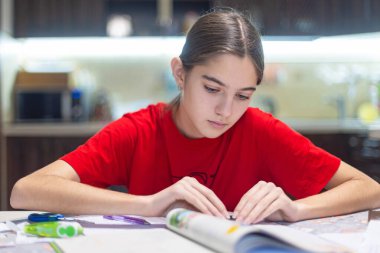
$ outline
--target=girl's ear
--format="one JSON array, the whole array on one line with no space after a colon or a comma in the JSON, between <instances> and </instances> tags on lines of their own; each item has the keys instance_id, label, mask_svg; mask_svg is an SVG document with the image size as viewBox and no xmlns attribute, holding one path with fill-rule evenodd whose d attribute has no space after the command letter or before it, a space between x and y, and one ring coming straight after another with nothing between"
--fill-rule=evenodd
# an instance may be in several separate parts
<instances>
[{"instance_id":1,"label":"girl's ear","mask_svg":"<svg viewBox=\"0 0 380 253\"><path fill-rule=\"evenodd\" d=\"M171 61L171 67L173 76L179 89L182 90L184 86L185 80L185 72L181 59L178 57L174 57Z\"/></svg>"}]
</instances>

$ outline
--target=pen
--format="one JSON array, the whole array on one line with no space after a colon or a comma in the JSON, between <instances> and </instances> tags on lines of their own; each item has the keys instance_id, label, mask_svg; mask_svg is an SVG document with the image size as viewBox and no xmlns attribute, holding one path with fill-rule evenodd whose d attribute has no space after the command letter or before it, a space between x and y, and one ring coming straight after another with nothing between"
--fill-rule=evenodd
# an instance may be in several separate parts
<instances>
[{"instance_id":1,"label":"pen","mask_svg":"<svg viewBox=\"0 0 380 253\"><path fill-rule=\"evenodd\" d=\"M56 213L33 213L28 216L28 220L32 222L45 222L52 221L69 220L65 218L64 215Z\"/></svg>"},{"instance_id":2,"label":"pen","mask_svg":"<svg viewBox=\"0 0 380 253\"><path fill-rule=\"evenodd\" d=\"M103 217L106 219L110 220L121 221L133 223L139 225L149 225L151 224L144 219L136 217L124 215L104 215Z\"/></svg>"}]
</instances>

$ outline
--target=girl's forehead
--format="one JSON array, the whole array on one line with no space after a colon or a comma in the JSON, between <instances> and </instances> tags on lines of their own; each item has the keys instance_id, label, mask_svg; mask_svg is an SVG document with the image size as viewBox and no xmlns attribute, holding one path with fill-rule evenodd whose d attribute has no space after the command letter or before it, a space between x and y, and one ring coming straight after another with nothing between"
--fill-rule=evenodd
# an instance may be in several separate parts
<instances>
[{"instance_id":1,"label":"girl's forehead","mask_svg":"<svg viewBox=\"0 0 380 253\"><path fill-rule=\"evenodd\" d=\"M213 77L220 78L227 82L234 80L249 84L256 84L257 79L257 75L256 68L250 57L246 56L242 57L231 54L222 54L211 57L206 61L202 64L194 67L194 71L202 72L202 74L206 74L213 75Z\"/></svg>"},{"instance_id":2,"label":"girl's forehead","mask_svg":"<svg viewBox=\"0 0 380 253\"><path fill-rule=\"evenodd\" d=\"M201 64L199 64L205 66L203 67L218 68L224 67L227 68L237 68L242 66L243 64L248 69L252 69L253 72L256 68L255 65L251 57L247 56L240 56L233 54L226 53L224 54L218 54L210 57Z\"/></svg>"}]
</instances>

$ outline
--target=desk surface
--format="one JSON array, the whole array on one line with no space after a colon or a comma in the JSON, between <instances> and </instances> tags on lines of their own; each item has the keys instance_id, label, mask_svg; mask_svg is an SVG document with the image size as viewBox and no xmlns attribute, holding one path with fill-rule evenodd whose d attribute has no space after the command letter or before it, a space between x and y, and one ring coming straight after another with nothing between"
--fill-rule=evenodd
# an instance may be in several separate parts
<instances>
[{"instance_id":1,"label":"desk surface","mask_svg":"<svg viewBox=\"0 0 380 253\"><path fill-rule=\"evenodd\" d=\"M61 248L66 252L164 252L213 252L208 249L193 242L169 230L163 228L145 229L113 229L85 228L85 236L81 236L69 239L57 239L56 241ZM304 221L290 224L282 223L291 227L319 235L330 240L338 242L353 249L358 252L363 242L368 220L368 212L360 212L354 214ZM26 211L0 211L0 223L7 220L22 219L26 218L30 212Z\"/></svg>"},{"instance_id":2,"label":"desk surface","mask_svg":"<svg viewBox=\"0 0 380 253\"><path fill-rule=\"evenodd\" d=\"M56 242L65 253L89 252L93 253L102 252L121 252L119 253L132 252L140 253L147 252L161 252L176 253L180 252L189 253L207 253L214 252L175 233L165 228L141 229L113 229L85 228L84 230L85 236L80 236L68 239L55 239ZM0 211L0 222L4 222L8 220L12 220L25 219L32 211Z\"/></svg>"},{"instance_id":3,"label":"desk surface","mask_svg":"<svg viewBox=\"0 0 380 253\"><path fill-rule=\"evenodd\" d=\"M4 222L8 220L12 220L23 219L27 217L33 211L0 211L0 222Z\"/></svg>"}]
</instances>

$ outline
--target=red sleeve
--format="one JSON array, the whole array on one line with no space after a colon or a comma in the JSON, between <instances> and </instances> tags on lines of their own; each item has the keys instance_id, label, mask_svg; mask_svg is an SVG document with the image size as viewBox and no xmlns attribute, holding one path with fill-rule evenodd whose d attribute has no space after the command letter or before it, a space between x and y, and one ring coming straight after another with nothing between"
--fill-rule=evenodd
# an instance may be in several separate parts
<instances>
[{"instance_id":1,"label":"red sleeve","mask_svg":"<svg viewBox=\"0 0 380 253\"><path fill-rule=\"evenodd\" d=\"M129 164L133 155L136 137L137 133L136 128L132 121L126 116L111 123L95 135L88 140L85 144L80 146L75 150L60 158L72 166L79 176L82 183L88 184L98 187L107 187L111 185L127 185L129 169Z\"/></svg>"},{"instance_id":2,"label":"red sleeve","mask_svg":"<svg viewBox=\"0 0 380 253\"><path fill-rule=\"evenodd\" d=\"M262 136L261 144L264 149L265 163L267 167L265 171L266 178L272 179L277 185L281 187L289 194L296 198L302 198L319 193L326 185L335 173L340 165L340 159L318 147L311 143L307 138L296 132L280 121L272 117L268 117L265 133Z\"/></svg>"}]
</instances>

